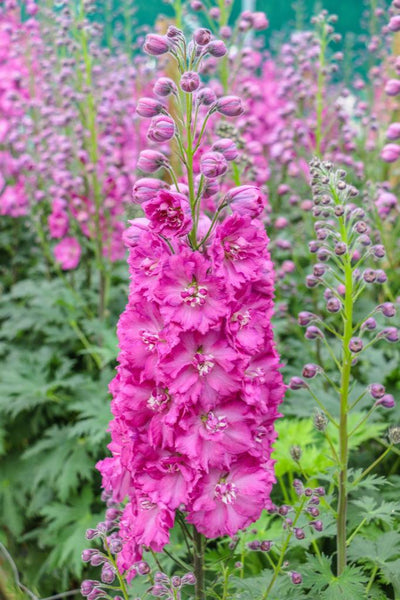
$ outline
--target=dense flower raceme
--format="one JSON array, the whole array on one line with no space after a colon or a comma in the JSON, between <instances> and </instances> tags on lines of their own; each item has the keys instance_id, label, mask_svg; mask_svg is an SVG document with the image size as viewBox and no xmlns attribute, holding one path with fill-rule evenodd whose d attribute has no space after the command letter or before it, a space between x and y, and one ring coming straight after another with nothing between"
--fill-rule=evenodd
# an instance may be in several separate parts
<instances>
[{"instance_id":1,"label":"dense flower raceme","mask_svg":"<svg viewBox=\"0 0 400 600\"><path fill-rule=\"evenodd\" d=\"M220 181L238 154L232 144L217 140L215 149L209 150L209 141L201 137L209 116L219 111L240 114L243 110L240 98L229 96L211 102L196 130L187 135L187 123L193 123L196 106L192 93L205 97L209 92L193 91L187 86L188 100L175 123L178 142L186 155L184 163L188 167L184 182L180 182L166 156L155 150L143 151L138 163L151 173L162 166L172 174L175 182L172 186L145 176L134 185L134 200L143 207L144 216L133 220L124 237L129 249L130 291L128 304L119 321L118 334L120 350L117 374L111 384L113 420L110 425L112 456L98 463L105 489L116 503L128 499L120 520L119 531L123 544L118 560L119 569L133 573L145 547L159 552L168 542L177 509L202 533L210 538L234 534L258 518L262 510L270 506L269 496L274 480L272 445L275 438L274 423L284 391L270 319L273 311L273 268L267 248L268 240L262 221L264 200L255 186L245 185L228 190L214 205L219 207L214 215L204 211L208 185L215 186L214 197L220 197ZM187 71L181 32L171 27L163 40L148 38L144 47L149 53L158 54L164 40L175 40L174 50L181 73ZM167 108L158 109L154 100L143 98L138 109L148 119L153 109L168 116ZM201 159L197 161L201 177L195 185L192 163L198 149ZM191 64L190 81L198 80L192 72L200 68L201 62ZM222 47L215 40L211 50L222 56ZM193 37L203 42L207 36L198 30ZM153 89L166 89L165 79Z\"/></svg>"}]
</instances>

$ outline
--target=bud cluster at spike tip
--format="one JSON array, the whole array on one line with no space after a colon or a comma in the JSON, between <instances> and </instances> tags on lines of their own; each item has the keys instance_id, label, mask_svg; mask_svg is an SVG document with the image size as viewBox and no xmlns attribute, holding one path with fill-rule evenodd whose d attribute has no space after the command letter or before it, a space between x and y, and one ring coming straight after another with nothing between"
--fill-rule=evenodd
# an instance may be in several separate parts
<instances>
[{"instance_id":1,"label":"bud cluster at spike tip","mask_svg":"<svg viewBox=\"0 0 400 600\"><path fill-rule=\"evenodd\" d=\"M200 214L193 210L191 182L168 186L148 177L137 180L134 189L134 199L143 209L145 216L133 220L124 236L130 250L128 261L131 280L128 303L118 322L119 358L116 376L110 385L113 419L110 424L112 456L98 462L105 489L116 503L128 499L118 525L123 547L116 560L121 571L130 570L141 558L144 547L159 552L168 542L177 509L201 533L210 538L233 534L258 519L263 509L271 507L270 492L275 479L271 453L276 434L274 425L285 390L279 368L279 358L274 345L272 326L274 271L268 250L268 240L262 220L264 200L258 189L250 185L221 190L219 184L238 152L233 141L217 142L215 147L201 154L198 193L200 198L206 198L211 185L219 199L219 207L214 224L200 202ZM244 111L239 97L227 96L211 103L204 102L205 110L233 117ZM222 46L202 32L195 32L192 44L197 44L200 56L222 54ZM180 72L185 75L184 93L201 95L202 83L193 73L202 63L191 65L190 73L180 58ZM179 58L183 36L179 29L169 28L166 38ZM159 54L164 47L159 39L147 38L145 50ZM139 108L145 118L160 107L146 98ZM175 89L175 84L163 81L154 86L154 90ZM141 155L160 164L163 160L145 150ZM199 136L200 153L206 141ZM171 123L163 118L163 129Z\"/></svg>"}]
</instances>

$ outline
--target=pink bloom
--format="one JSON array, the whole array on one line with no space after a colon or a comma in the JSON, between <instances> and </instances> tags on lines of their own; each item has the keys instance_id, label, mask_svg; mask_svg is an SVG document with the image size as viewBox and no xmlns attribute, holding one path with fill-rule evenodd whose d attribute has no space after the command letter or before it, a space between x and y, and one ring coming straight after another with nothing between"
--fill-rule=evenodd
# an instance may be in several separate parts
<instances>
[{"instance_id":1,"label":"pink bloom","mask_svg":"<svg viewBox=\"0 0 400 600\"><path fill-rule=\"evenodd\" d=\"M58 262L63 270L69 270L74 269L78 266L80 259L82 250L80 245L77 239L72 237L66 237L53 248L53 249L56 262Z\"/></svg>"},{"instance_id":2,"label":"pink bloom","mask_svg":"<svg viewBox=\"0 0 400 600\"><path fill-rule=\"evenodd\" d=\"M143 206L146 215L150 220L152 229L157 233L164 235L166 237L181 236L186 234L191 230L192 226L189 203L187 199L183 194L162 190L156 193L154 199L146 201Z\"/></svg>"},{"instance_id":3,"label":"pink bloom","mask_svg":"<svg viewBox=\"0 0 400 600\"><path fill-rule=\"evenodd\" d=\"M266 206L265 198L257 187L249 185L246 185L235 188L231 188L226 195L225 198L233 212L245 216L255 217L261 214Z\"/></svg>"},{"instance_id":4,"label":"pink bloom","mask_svg":"<svg viewBox=\"0 0 400 600\"><path fill-rule=\"evenodd\" d=\"M195 496L196 496L188 516L188 521L194 524L198 531L210 538L227 535L232 536L239 530L247 526L260 515L262 510L270 506L269 493L275 480L272 472L268 465L260 466L259 462L250 458L239 459L228 471L213 469L198 482Z\"/></svg>"},{"instance_id":5,"label":"pink bloom","mask_svg":"<svg viewBox=\"0 0 400 600\"><path fill-rule=\"evenodd\" d=\"M64 237L67 233L69 229L69 218L67 213L63 210L53 210L53 212L49 215L48 220L48 224L51 238L60 238Z\"/></svg>"},{"instance_id":6,"label":"pink bloom","mask_svg":"<svg viewBox=\"0 0 400 600\"><path fill-rule=\"evenodd\" d=\"M210 266L208 261L198 252L187 250L177 255L172 255L169 259L159 283L159 288L156 294L162 300L161 313L167 322L171 321L180 324L183 331L192 330L197 330L201 333L205 333L223 316L228 312L227 306L223 300L224 296L222 282L210 276L208 272Z\"/></svg>"}]
</instances>

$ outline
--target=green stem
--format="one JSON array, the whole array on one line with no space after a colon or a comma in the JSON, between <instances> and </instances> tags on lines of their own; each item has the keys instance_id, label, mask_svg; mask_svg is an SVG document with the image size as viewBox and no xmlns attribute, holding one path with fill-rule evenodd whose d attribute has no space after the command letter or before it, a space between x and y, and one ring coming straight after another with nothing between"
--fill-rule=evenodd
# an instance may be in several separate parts
<instances>
[{"instance_id":1,"label":"green stem","mask_svg":"<svg viewBox=\"0 0 400 600\"><path fill-rule=\"evenodd\" d=\"M320 43L319 63L317 83L316 104L316 114L317 118L316 129L316 146L315 151L317 156L321 157L322 128L323 98L323 93L325 78L324 67L325 69L325 54L327 42L326 37L325 25L324 23Z\"/></svg>"},{"instance_id":2,"label":"green stem","mask_svg":"<svg viewBox=\"0 0 400 600\"><path fill-rule=\"evenodd\" d=\"M370 590L377 574L379 569L379 567L375 565L372 572L368 583L365 591L366 591L367 594Z\"/></svg>"},{"instance_id":3,"label":"green stem","mask_svg":"<svg viewBox=\"0 0 400 600\"><path fill-rule=\"evenodd\" d=\"M358 483L374 469L385 457L392 449L394 445L390 444L386 449L364 472L354 481L352 485L355 487Z\"/></svg>"},{"instance_id":4,"label":"green stem","mask_svg":"<svg viewBox=\"0 0 400 600\"><path fill-rule=\"evenodd\" d=\"M362 528L367 521L367 520L368 519L364 518L346 541L346 545L349 546L351 542L358 533Z\"/></svg>"},{"instance_id":5,"label":"green stem","mask_svg":"<svg viewBox=\"0 0 400 600\"><path fill-rule=\"evenodd\" d=\"M204 536L197 531L196 528L193 528L194 552L194 573L196 578L195 591L195 600L205 600L205 588L204 565L204 560L205 540Z\"/></svg>"}]
</instances>

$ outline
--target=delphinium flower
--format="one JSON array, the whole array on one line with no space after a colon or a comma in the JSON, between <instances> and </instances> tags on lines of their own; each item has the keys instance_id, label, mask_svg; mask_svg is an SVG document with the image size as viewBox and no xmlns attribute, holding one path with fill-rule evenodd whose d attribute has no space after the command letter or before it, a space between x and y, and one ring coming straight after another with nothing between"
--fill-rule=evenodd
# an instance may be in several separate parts
<instances>
[{"instance_id":1,"label":"delphinium flower","mask_svg":"<svg viewBox=\"0 0 400 600\"><path fill-rule=\"evenodd\" d=\"M400 61L398 56L392 58L392 62L390 74L384 87L384 91L386 95L395 100L392 114L395 122L391 122L386 132L386 138L387 142L382 149L381 154L381 159L387 163L396 163L400 158L400 145L398 141L400 138L400 129L398 103L398 98L400 95ZM398 1L394 0L391 5L391 15L385 31L392 40L391 34L396 34L400 29L400 6Z\"/></svg>"},{"instance_id":2,"label":"delphinium flower","mask_svg":"<svg viewBox=\"0 0 400 600\"><path fill-rule=\"evenodd\" d=\"M161 78L153 85L156 95L138 100L138 113L149 122L150 140L173 137L173 148L183 173L180 177L171 150L158 144L140 153L138 165L144 172L134 185L134 201L141 204L145 216L132 221L124 237L130 248L128 260L131 278L129 300L118 326L120 352L117 374L111 385L113 419L110 424L112 456L98 463L104 486L116 502L127 500L118 526L123 546L117 560L120 571L133 572L146 547L158 553L167 545L176 516L194 525L196 598L204 598L202 555L205 537L233 535L259 517L262 510L270 506L269 496L274 480L271 446L275 438L274 423L284 391L270 320L273 308L273 268L267 248L268 240L261 217L264 203L256 187L244 184L225 191L220 184L236 154L231 145L214 138L210 148L206 126L210 119L239 116L243 111L243 102L238 96L216 96L199 77L202 62L209 54L218 58L227 52L223 41L211 39L205 30L196 30L189 41L178 28L171 26L165 36L148 35L143 49L152 56L168 52L177 61L176 81ZM170 185L148 175L160 172L170 178ZM214 212L207 211L208 194L212 193Z\"/></svg>"},{"instance_id":3,"label":"delphinium flower","mask_svg":"<svg viewBox=\"0 0 400 600\"><path fill-rule=\"evenodd\" d=\"M299 324L306 328L305 337L323 344L333 362L334 376L323 365L310 363L305 365L301 377L294 377L289 384L292 390L307 389L322 412L323 420L319 419L319 428L325 435L332 451L332 459L336 469L335 485L338 491L337 516L337 571L340 576L346 566L348 541L347 521L349 442L353 435L360 430L374 412L391 409L396 402L380 382L372 382L359 394L353 390L353 367L361 360L369 347L383 340L389 343L398 342L398 330L394 327L381 326L382 319L394 317L397 311L392 302L381 302L367 315L363 314L364 308L357 303L366 288L384 284L388 278L382 269L369 266L371 262L382 260L386 254L382 243L375 243L370 217L365 209L354 203L359 191L345 181L346 174L342 169L334 170L332 163L315 159L310 163L311 185L313 193L316 240L311 241L309 247L317 260L312 273L306 277L307 288L324 287L326 310L331 319L306 311L299 313ZM318 376L324 378L329 389L339 396L337 410L327 409L325 401L314 388L313 383ZM329 422L338 432L338 443L333 443L328 426ZM369 471L369 467L352 484L352 490ZM367 405L364 411L359 410L361 400ZM355 425L348 425L354 412Z\"/></svg>"}]
</instances>

